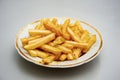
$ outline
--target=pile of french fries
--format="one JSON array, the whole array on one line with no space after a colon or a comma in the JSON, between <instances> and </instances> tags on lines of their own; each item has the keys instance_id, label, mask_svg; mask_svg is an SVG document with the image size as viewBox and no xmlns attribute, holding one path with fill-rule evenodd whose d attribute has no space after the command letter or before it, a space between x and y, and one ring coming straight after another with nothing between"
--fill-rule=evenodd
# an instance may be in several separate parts
<instances>
[{"instance_id":1,"label":"pile of french fries","mask_svg":"<svg viewBox=\"0 0 120 80\"><path fill-rule=\"evenodd\" d=\"M27 38L21 38L21 41L24 49L28 51L29 54L33 57L38 57L42 58L42 62L45 64L51 63L53 61L62 61L78 59L79 57L88 52L88 51L95 42L96 40L96 35L89 33L89 31L83 29L80 23L80 21L76 21L75 23L71 23L69 18L65 20L63 24L59 24L57 19L55 18L49 19L51 18L45 18L47 19L42 19L40 20L38 25L33 29L28 30L28 32L30 36Z\"/></svg>"}]
</instances>

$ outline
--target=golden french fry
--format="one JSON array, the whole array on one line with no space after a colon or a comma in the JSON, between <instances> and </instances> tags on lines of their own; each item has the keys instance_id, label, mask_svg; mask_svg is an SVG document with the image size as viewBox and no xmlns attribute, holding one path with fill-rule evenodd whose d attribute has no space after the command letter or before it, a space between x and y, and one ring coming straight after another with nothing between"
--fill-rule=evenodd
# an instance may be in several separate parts
<instances>
[{"instance_id":1,"label":"golden french fry","mask_svg":"<svg viewBox=\"0 0 120 80\"><path fill-rule=\"evenodd\" d=\"M39 39L40 40L36 42L31 44L25 45L24 47L26 50L33 49L40 47L40 46L53 40L54 38L55 40L55 33L51 33L53 34L50 34L46 36Z\"/></svg>"},{"instance_id":2,"label":"golden french fry","mask_svg":"<svg viewBox=\"0 0 120 80\"><path fill-rule=\"evenodd\" d=\"M57 33L55 34L60 36L61 35L61 31L58 26L55 25L49 21L46 23L45 24L45 28L55 33Z\"/></svg>"},{"instance_id":3,"label":"golden french fry","mask_svg":"<svg viewBox=\"0 0 120 80\"><path fill-rule=\"evenodd\" d=\"M57 48L61 50L63 53L72 53L72 50L61 45L58 45Z\"/></svg>"},{"instance_id":4,"label":"golden french fry","mask_svg":"<svg viewBox=\"0 0 120 80\"><path fill-rule=\"evenodd\" d=\"M49 45L54 46L61 44L66 40L62 37L61 36L57 37L53 42L48 43Z\"/></svg>"},{"instance_id":5,"label":"golden french fry","mask_svg":"<svg viewBox=\"0 0 120 80\"><path fill-rule=\"evenodd\" d=\"M61 52L61 50L55 47L53 47L49 45L43 45L39 48L47 52L50 52L56 55L60 54Z\"/></svg>"},{"instance_id":6,"label":"golden french fry","mask_svg":"<svg viewBox=\"0 0 120 80\"><path fill-rule=\"evenodd\" d=\"M39 22L38 26L37 24L35 28L36 30L40 29L41 25Z\"/></svg>"},{"instance_id":7,"label":"golden french fry","mask_svg":"<svg viewBox=\"0 0 120 80\"><path fill-rule=\"evenodd\" d=\"M37 57L37 52L34 50L28 50L29 54L33 57Z\"/></svg>"},{"instance_id":8,"label":"golden french fry","mask_svg":"<svg viewBox=\"0 0 120 80\"><path fill-rule=\"evenodd\" d=\"M24 44L26 44L30 41L41 37L41 35L36 35L38 36L34 36L26 38L21 38L21 42Z\"/></svg>"},{"instance_id":9,"label":"golden french fry","mask_svg":"<svg viewBox=\"0 0 120 80\"><path fill-rule=\"evenodd\" d=\"M82 42L68 41L65 41L65 43L73 45L75 47L82 48L86 48L88 45L88 43Z\"/></svg>"},{"instance_id":10,"label":"golden french fry","mask_svg":"<svg viewBox=\"0 0 120 80\"><path fill-rule=\"evenodd\" d=\"M69 40L70 38L70 36L67 31L67 27L69 26L70 20L71 19L67 19L66 21L65 19L64 25L63 23L61 30L62 28L62 35L65 39Z\"/></svg>"},{"instance_id":11,"label":"golden french fry","mask_svg":"<svg viewBox=\"0 0 120 80\"><path fill-rule=\"evenodd\" d=\"M85 29L82 35L81 36L81 40L83 41L87 39L85 38L89 36L89 32L86 30Z\"/></svg>"},{"instance_id":12,"label":"golden french fry","mask_svg":"<svg viewBox=\"0 0 120 80\"><path fill-rule=\"evenodd\" d=\"M62 54L59 59L59 60L63 61L67 58L67 54Z\"/></svg>"},{"instance_id":13,"label":"golden french fry","mask_svg":"<svg viewBox=\"0 0 120 80\"><path fill-rule=\"evenodd\" d=\"M56 18L54 18L53 17L52 22L54 25L58 25L58 22Z\"/></svg>"},{"instance_id":14,"label":"golden french fry","mask_svg":"<svg viewBox=\"0 0 120 80\"><path fill-rule=\"evenodd\" d=\"M41 58L45 58L49 56L49 54L45 52L38 50L36 50L37 54L37 56Z\"/></svg>"},{"instance_id":15,"label":"golden french fry","mask_svg":"<svg viewBox=\"0 0 120 80\"><path fill-rule=\"evenodd\" d=\"M85 54L96 41L96 35L92 35L88 43L88 44L87 48L83 49L83 51Z\"/></svg>"},{"instance_id":16,"label":"golden french fry","mask_svg":"<svg viewBox=\"0 0 120 80\"><path fill-rule=\"evenodd\" d=\"M80 23L81 22L77 20L75 23L76 27L78 27L78 29L81 33L82 32L84 31Z\"/></svg>"},{"instance_id":17,"label":"golden french fry","mask_svg":"<svg viewBox=\"0 0 120 80\"><path fill-rule=\"evenodd\" d=\"M43 59L43 63L47 64L52 62L53 60L54 62L55 56L53 55L49 56L48 57Z\"/></svg>"},{"instance_id":18,"label":"golden french fry","mask_svg":"<svg viewBox=\"0 0 120 80\"><path fill-rule=\"evenodd\" d=\"M74 58L76 59L80 57L82 55L81 50L80 48L75 48L77 49L73 49L73 53L72 53Z\"/></svg>"},{"instance_id":19,"label":"golden french fry","mask_svg":"<svg viewBox=\"0 0 120 80\"><path fill-rule=\"evenodd\" d=\"M68 26L67 29L67 30L71 37L74 41L81 42L80 36L79 38L76 34L75 36L75 34L72 30L72 28L71 30Z\"/></svg>"},{"instance_id":20,"label":"golden french fry","mask_svg":"<svg viewBox=\"0 0 120 80\"><path fill-rule=\"evenodd\" d=\"M67 59L69 60L73 60L74 59L72 54L70 53L67 54Z\"/></svg>"},{"instance_id":21,"label":"golden french fry","mask_svg":"<svg viewBox=\"0 0 120 80\"><path fill-rule=\"evenodd\" d=\"M61 45L67 48L72 49L74 46L73 45L68 43L65 43Z\"/></svg>"},{"instance_id":22,"label":"golden french fry","mask_svg":"<svg viewBox=\"0 0 120 80\"><path fill-rule=\"evenodd\" d=\"M29 29L29 34L32 35L47 35L51 33L51 31L47 30L35 30L31 29L30 31Z\"/></svg>"}]
</instances>

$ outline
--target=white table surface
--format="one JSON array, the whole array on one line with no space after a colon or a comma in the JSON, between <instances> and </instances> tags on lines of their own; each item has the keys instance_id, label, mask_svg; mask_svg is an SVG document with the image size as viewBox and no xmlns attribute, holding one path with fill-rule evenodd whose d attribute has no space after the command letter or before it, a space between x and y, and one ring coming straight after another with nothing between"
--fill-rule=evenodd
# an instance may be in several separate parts
<instances>
[{"instance_id":1,"label":"white table surface","mask_svg":"<svg viewBox=\"0 0 120 80\"><path fill-rule=\"evenodd\" d=\"M120 0L0 0L0 80L120 80L120 51L119 53L120 47ZM100 55L90 62L81 66L75 67L76 68L62 69L53 69L41 67L31 63L23 59L17 52L14 45L15 37L18 32L21 28L22 27L29 23L44 17L55 17L53 16L62 17L73 17L81 20L86 21L96 27L102 33L104 42L104 45Z\"/></svg>"}]
</instances>

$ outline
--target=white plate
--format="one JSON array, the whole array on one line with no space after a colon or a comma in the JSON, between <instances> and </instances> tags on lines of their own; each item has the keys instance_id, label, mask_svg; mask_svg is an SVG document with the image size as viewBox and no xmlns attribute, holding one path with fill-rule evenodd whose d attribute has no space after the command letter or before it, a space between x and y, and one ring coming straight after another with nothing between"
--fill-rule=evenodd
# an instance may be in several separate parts
<instances>
[{"instance_id":1,"label":"white plate","mask_svg":"<svg viewBox=\"0 0 120 80\"><path fill-rule=\"evenodd\" d=\"M102 47L103 43L102 37L99 31L94 27L83 21L80 21L83 28L87 30L91 33L96 35L96 39L97 39L93 46L92 46L88 52L79 58L75 60L67 61L54 61L48 65L42 64L41 61L42 59L38 57L34 57L30 56L26 50L22 47L22 42L21 44L20 38L24 38L29 36L28 31L28 29L31 29L35 27L39 22L39 21L39 20L32 23L27 25L27 26L20 30L21 31L17 34L16 39L15 45L18 52L25 60L26 58L26 60L41 66L55 68L65 68L74 67L80 65L81 65L90 61L96 57L99 53ZM55 17L59 20L57 21L62 24L66 18L61 18ZM74 23L77 19L70 18L72 20L70 21ZM52 19L51 17L50 19Z\"/></svg>"}]
</instances>

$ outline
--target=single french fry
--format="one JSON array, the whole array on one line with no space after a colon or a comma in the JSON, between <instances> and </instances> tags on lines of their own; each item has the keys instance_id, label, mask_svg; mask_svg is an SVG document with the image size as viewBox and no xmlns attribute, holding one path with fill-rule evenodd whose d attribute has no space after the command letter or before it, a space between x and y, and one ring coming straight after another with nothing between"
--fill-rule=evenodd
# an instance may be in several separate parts
<instances>
[{"instance_id":1,"label":"single french fry","mask_svg":"<svg viewBox=\"0 0 120 80\"><path fill-rule=\"evenodd\" d=\"M45 24L45 28L55 33L57 33L55 34L60 36L61 35L61 31L58 26L55 25L49 21L48 20Z\"/></svg>"},{"instance_id":2,"label":"single french fry","mask_svg":"<svg viewBox=\"0 0 120 80\"><path fill-rule=\"evenodd\" d=\"M73 49L73 54L72 52L74 59L80 58L79 57L82 55L81 50L80 48L75 48L77 49Z\"/></svg>"},{"instance_id":3,"label":"single french fry","mask_svg":"<svg viewBox=\"0 0 120 80\"><path fill-rule=\"evenodd\" d=\"M43 59L43 63L47 64L52 62L53 60L54 62L55 56L53 55L49 56L48 57Z\"/></svg>"},{"instance_id":4,"label":"single french fry","mask_svg":"<svg viewBox=\"0 0 120 80\"><path fill-rule=\"evenodd\" d=\"M73 45L75 47L82 48L86 48L88 45L88 43L82 42L68 41L65 41L65 43Z\"/></svg>"},{"instance_id":5,"label":"single french fry","mask_svg":"<svg viewBox=\"0 0 120 80\"><path fill-rule=\"evenodd\" d=\"M47 35L51 33L51 31L47 30L35 30L31 29L33 30L29 30L29 34L32 35Z\"/></svg>"},{"instance_id":6,"label":"single french fry","mask_svg":"<svg viewBox=\"0 0 120 80\"><path fill-rule=\"evenodd\" d=\"M60 54L61 52L61 50L55 47L53 47L49 45L43 45L39 48L47 52L50 52L56 55Z\"/></svg>"},{"instance_id":7,"label":"single french fry","mask_svg":"<svg viewBox=\"0 0 120 80\"><path fill-rule=\"evenodd\" d=\"M21 42L24 44L26 44L30 41L41 37L41 35L36 35L38 36L34 36L26 38L21 38Z\"/></svg>"},{"instance_id":8,"label":"single french fry","mask_svg":"<svg viewBox=\"0 0 120 80\"><path fill-rule=\"evenodd\" d=\"M71 37L74 41L81 42L81 41L80 37L76 36L74 32L72 30L72 28L71 30L68 26L67 29L67 30Z\"/></svg>"},{"instance_id":9,"label":"single french fry","mask_svg":"<svg viewBox=\"0 0 120 80\"><path fill-rule=\"evenodd\" d=\"M36 50L37 54L37 56L41 58L45 58L49 56L50 55L46 52L40 51L41 50Z\"/></svg>"},{"instance_id":10,"label":"single french fry","mask_svg":"<svg viewBox=\"0 0 120 80\"><path fill-rule=\"evenodd\" d=\"M67 48L72 49L74 46L73 45L68 43L65 43L61 45Z\"/></svg>"},{"instance_id":11,"label":"single french fry","mask_svg":"<svg viewBox=\"0 0 120 80\"><path fill-rule=\"evenodd\" d=\"M64 25L63 23L61 30L62 28L62 35L65 39L69 40L70 38L70 36L67 31L67 27L69 26L70 20L71 19L67 19L66 21L65 19Z\"/></svg>"},{"instance_id":12,"label":"single french fry","mask_svg":"<svg viewBox=\"0 0 120 80\"><path fill-rule=\"evenodd\" d=\"M57 48L61 50L63 53L72 53L72 50L61 45L58 45Z\"/></svg>"},{"instance_id":13,"label":"single french fry","mask_svg":"<svg viewBox=\"0 0 120 80\"><path fill-rule=\"evenodd\" d=\"M53 40L54 38L55 40L55 33L51 33L53 34L50 34L46 36L39 39L40 40L36 42L31 44L25 45L24 47L26 50L33 49L40 47L40 46Z\"/></svg>"},{"instance_id":14,"label":"single french fry","mask_svg":"<svg viewBox=\"0 0 120 80\"><path fill-rule=\"evenodd\" d=\"M39 22L38 26L37 24L35 28L36 30L40 29L41 26Z\"/></svg>"},{"instance_id":15,"label":"single french fry","mask_svg":"<svg viewBox=\"0 0 120 80\"><path fill-rule=\"evenodd\" d=\"M73 60L74 58L72 54L70 53L67 54L67 59L69 60Z\"/></svg>"},{"instance_id":16,"label":"single french fry","mask_svg":"<svg viewBox=\"0 0 120 80\"><path fill-rule=\"evenodd\" d=\"M37 57L37 52L34 50L28 50L29 54L33 57Z\"/></svg>"},{"instance_id":17,"label":"single french fry","mask_svg":"<svg viewBox=\"0 0 120 80\"><path fill-rule=\"evenodd\" d=\"M67 58L67 54L62 54L59 59L59 60L63 61Z\"/></svg>"},{"instance_id":18,"label":"single french fry","mask_svg":"<svg viewBox=\"0 0 120 80\"><path fill-rule=\"evenodd\" d=\"M90 48L96 41L96 35L92 35L90 38L90 40L89 40L87 48L83 49L83 53L86 53Z\"/></svg>"},{"instance_id":19,"label":"single french fry","mask_svg":"<svg viewBox=\"0 0 120 80\"><path fill-rule=\"evenodd\" d=\"M56 18L54 18L53 17L52 22L54 25L58 25L58 22Z\"/></svg>"}]
</instances>

